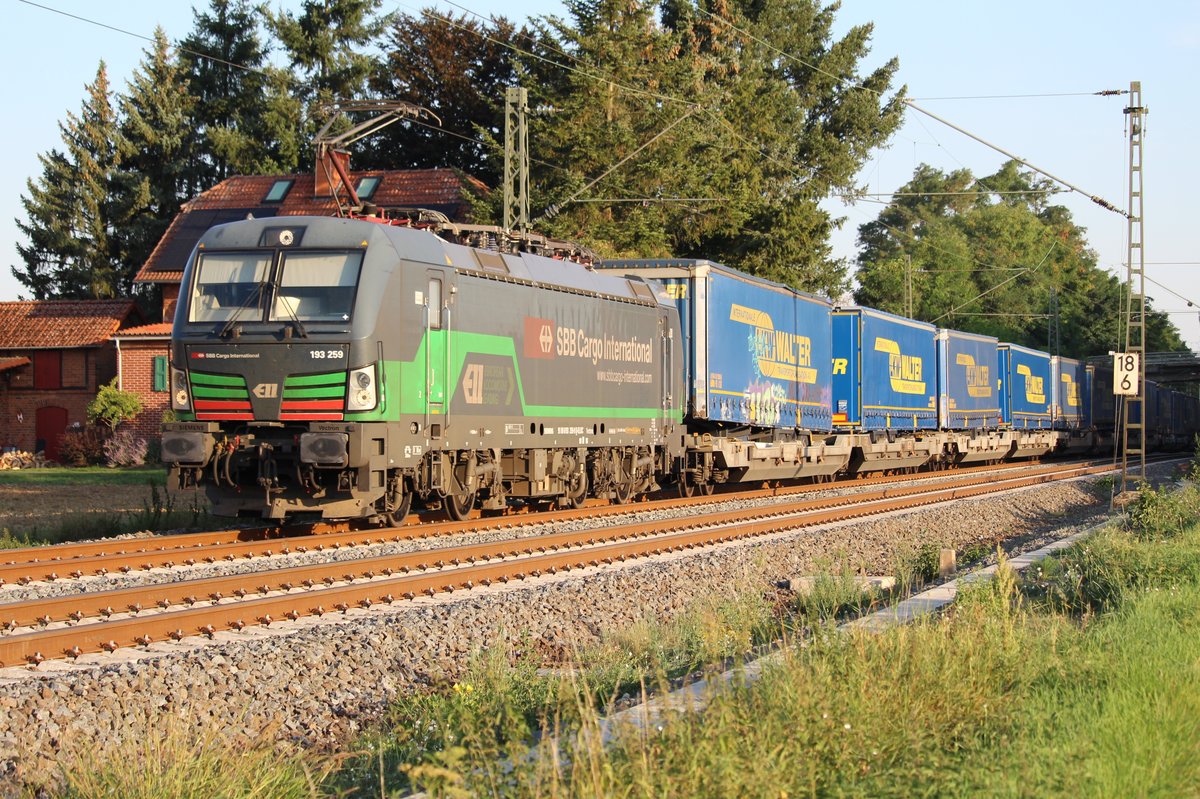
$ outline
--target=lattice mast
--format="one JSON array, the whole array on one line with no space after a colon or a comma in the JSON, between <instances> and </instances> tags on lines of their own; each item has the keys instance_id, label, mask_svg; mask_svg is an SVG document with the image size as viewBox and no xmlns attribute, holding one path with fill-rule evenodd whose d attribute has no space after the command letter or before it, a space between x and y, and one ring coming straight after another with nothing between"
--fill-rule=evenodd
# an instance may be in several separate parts
<instances>
[{"instance_id":1,"label":"lattice mast","mask_svg":"<svg viewBox=\"0 0 1200 799\"><path fill-rule=\"evenodd\" d=\"M526 89L521 87L507 87L505 94L505 130L503 227L507 232L515 228L523 233L528 232L530 227L529 204L529 166L527 116L528 108L528 94Z\"/></svg>"},{"instance_id":2,"label":"lattice mast","mask_svg":"<svg viewBox=\"0 0 1200 799\"><path fill-rule=\"evenodd\" d=\"M1124 351L1138 354L1138 393L1125 398L1122 422L1123 437L1122 456L1122 492L1128 488L1130 463L1141 481L1146 479L1146 451L1148 431L1146 427L1146 333L1145 266L1143 218L1143 158L1144 118L1148 110L1143 106L1140 81L1130 83L1129 104L1124 111L1128 118L1129 142L1127 273L1126 337Z\"/></svg>"}]
</instances>

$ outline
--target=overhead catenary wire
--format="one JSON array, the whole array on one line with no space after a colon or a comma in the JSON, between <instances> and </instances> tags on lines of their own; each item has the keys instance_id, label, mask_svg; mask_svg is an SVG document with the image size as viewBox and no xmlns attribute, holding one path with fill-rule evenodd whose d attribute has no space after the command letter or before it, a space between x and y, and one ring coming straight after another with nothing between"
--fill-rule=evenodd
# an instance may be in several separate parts
<instances>
[{"instance_id":1,"label":"overhead catenary wire","mask_svg":"<svg viewBox=\"0 0 1200 799\"><path fill-rule=\"evenodd\" d=\"M1036 266L1023 270L1001 282L982 292L975 297L957 306L953 309L930 321L932 323L936 323L941 320L958 312L961 308L965 307L1015 280L1023 274L1037 271L1047 260L1057 246L1057 242L1052 242L1050 247Z\"/></svg>"},{"instance_id":2,"label":"overhead catenary wire","mask_svg":"<svg viewBox=\"0 0 1200 799\"><path fill-rule=\"evenodd\" d=\"M1019 156L973 133L918 105L911 100L902 97L901 101L907 106L938 121L1042 175L1088 198L1101 207L1129 218L1129 213L1121 209L1098 195L1087 191L1064 179L1059 177Z\"/></svg>"},{"instance_id":3,"label":"overhead catenary wire","mask_svg":"<svg viewBox=\"0 0 1200 799\"><path fill-rule=\"evenodd\" d=\"M154 36L148 36L49 6L29 0L18 0L18 2L50 12L151 43L155 41ZM182 47L176 44L170 44L173 50L237 69L262 75L266 77L273 77L272 73L262 69L230 61L208 54ZM287 74L292 80L296 80L295 76L283 69L282 74Z\"/></svg>"},{"instance_id":4,"label":"overhead catenary wire","mask_svg":"<svg viewBox=\"0 0 1200 799\"><path fill-rule=\"evenodd\" d=\"M917 97L911 99L921 101L977 100L992 99L1050 98L1084 96L1113 96L1127 94L1129 90L1102 90L1100 91L1072 92L983 95L944 96L938 97Z\"/></svg>"}]
</instances>

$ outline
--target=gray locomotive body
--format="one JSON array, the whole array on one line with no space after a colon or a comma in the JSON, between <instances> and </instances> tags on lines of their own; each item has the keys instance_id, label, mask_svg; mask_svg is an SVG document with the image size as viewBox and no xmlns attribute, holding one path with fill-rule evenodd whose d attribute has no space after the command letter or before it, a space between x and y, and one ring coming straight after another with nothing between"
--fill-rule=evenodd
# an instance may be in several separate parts
<instances>
[{"instance_id":1,"label":"gray locomotive body","mask_svg":"<svg viewBox=\"0 0 1200 799\"><path fill-rule=\"evenodd\" d=\"M204 235L185 273L171 343L174 422L164 425L164 458L182 483L204 486L217 514L253 514L275 519L309 513L328 518L371 517L397 522L415 501L440 506L460 518L476 505L497 511L513 501L574 505L591 495L621 500L658 487L660 476L673 473L682 451L678 314L639 282L599 273L576 263L526 253L508 254L451 243L428 231L365 220L298 217L244 221L214 228Z\"/></svg>"}]
</instances>

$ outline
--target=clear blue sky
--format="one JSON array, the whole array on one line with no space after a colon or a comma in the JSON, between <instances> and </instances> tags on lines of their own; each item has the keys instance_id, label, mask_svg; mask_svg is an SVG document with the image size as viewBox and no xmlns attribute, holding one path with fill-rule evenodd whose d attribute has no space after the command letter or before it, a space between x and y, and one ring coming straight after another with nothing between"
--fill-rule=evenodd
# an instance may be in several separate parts
<instances>
[{"instance_id":1,"label":"clear blue sky","mask_svg":"<svg viewBox=\"0 0 1200 799\"><path fill-rule=\"evenodd\" d=\"M1128 88L1130 81L1140 79L1149 113L1145 146L1145 239L1148 276L1198 304L1191 312L1172 315L1192 348L1200 349L1200 252L1197 245L1194 191L1200 183L1200 160L1194 153L1200 113L1194 81L1200 70L1200 4L1192 0L1160 0L1135 11L1128 2L1018 0L1002 5L956 0L845 0L836 20L838 34L856 24L875 22L872 64L898 55L901 80L921 105L1120 207L1126 207L1127 145L1122 111L1126 98L1070 97L935 100L922 98L1087 92ZM19 201L27 178L40 172L36 155L60 144L57 124L68 111L77 111L101 58L107 62L114 87L122 87L141 57L144 41L13 0L1 0L8 34L0 58L7 123L0 131L0 253L0 299L16 299L20 288L7 267L17 261L15 218L23 214ZM977 174L993 172L1005 158L934 121L909 111L906 123L889 148L877 153L859 178L871 192L891 192L908 180L917 164L924 161L945 170L967 167ZM191 30L191 4L182 0L124 0L120 3L97 3L92 0L37 0L45 5L149 37L159 24L174 41ZM1126 228L1124 220L1079 196L1057 195L1085 227L1104 267L1123 270ZM513 19L562 11L558 0L464 0L461 5L481 14L503 14ZM853 259L857 226L877 216L880 206L866 202L850 208L829 200L829 210L848 219L834 241L836 253ZM1148 290L1162 310L1184 311L1187 302L1152 284ZM411 14L427 3L386 4ZM298 8L300 0L286 0L284 8Z\"/></svg>"}]
</instances>

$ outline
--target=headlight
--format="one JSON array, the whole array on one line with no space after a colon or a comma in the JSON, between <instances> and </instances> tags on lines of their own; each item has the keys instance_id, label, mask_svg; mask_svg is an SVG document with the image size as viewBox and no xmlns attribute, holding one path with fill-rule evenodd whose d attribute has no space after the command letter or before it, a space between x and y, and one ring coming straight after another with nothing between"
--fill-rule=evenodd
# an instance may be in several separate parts
<instances>
[{"instance_id":1,"label":"headlight","mask_svg":"<svg viewBox=\"0 0 1200 799\"><path fill-rule=\"evenodd\" d=\"M186 374L183 370L171 368L171 406L173 410L180 411L190 411L192 406Z\"/></svg>"},{"instance_id":2,"label":"headlight","mask_svg":"<svg viewBox=\"0 0 1200 799\"><path fill-rule=\"evenodd\" d=\"M375 368L374 364L360 369L351 370L349 377L347 411L365 411L373 409L377 403Z\"/></svg>"}]
</instances>

